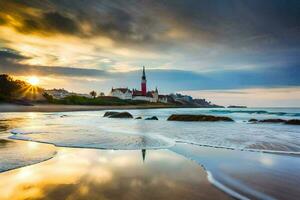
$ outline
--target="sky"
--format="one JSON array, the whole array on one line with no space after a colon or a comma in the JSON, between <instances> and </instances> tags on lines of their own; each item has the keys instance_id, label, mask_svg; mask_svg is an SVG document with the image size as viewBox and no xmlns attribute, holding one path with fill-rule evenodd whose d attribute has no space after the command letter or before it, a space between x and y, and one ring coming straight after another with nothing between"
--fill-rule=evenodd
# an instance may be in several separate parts
<instances>
[{"instance_id":1,"label":"sky","mask_svg":"<svg viewBox=\"0 0 300 200\"><path fill-rule=\"evenodd\" d=\"M108 93L112 87L120 87L139 88L142 66L146 67L149 90L157 87L161 93L170 93L181 92L199 98L206 98L214 103L225 105L300 107L300 0L272 0L268 1L252 0L164 0L157 1L143 0L42 0L23 1L19 0L0 0L0 73L7 73L17 78L25 80L34 75L40 79L40 86L47 88L64 88L73 92L87 93L92 90Z\"/></svg>"}]
</instances>

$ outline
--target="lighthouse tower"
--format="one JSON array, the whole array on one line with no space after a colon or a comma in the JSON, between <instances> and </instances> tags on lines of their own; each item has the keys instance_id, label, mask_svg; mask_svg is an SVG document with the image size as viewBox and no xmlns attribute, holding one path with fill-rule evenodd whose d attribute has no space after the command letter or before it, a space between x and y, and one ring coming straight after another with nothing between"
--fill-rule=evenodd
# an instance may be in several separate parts
<instances>
[{"instance_id":1,"label":"lighthouse tower","mask_svg":"<svg viewBox=\"0 0 300 200\"><path fill-rule=\"evenodd\" d=\"M146 82L147 82L145 72L145 68L143 65L143 73L141 83L141 91L143 96L146 96L147 91Z\"/></svg>"}]
</instances>

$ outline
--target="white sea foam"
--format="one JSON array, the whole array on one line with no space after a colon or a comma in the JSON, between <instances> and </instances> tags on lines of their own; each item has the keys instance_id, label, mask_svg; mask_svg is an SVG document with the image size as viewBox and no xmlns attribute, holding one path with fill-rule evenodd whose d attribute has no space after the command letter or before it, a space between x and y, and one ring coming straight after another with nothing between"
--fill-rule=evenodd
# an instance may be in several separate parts
<instances>
[{"instance_id":1,"label":"white sea foam","mask_svg":"<svg viewBox=\"0 0 300 200\"><path fill-rule=\"evenodd\" d=\"M51 143L60 146L100 148L123 149L160 148L166 148L172 145L177 141L201 145L254 151L259 150L266 152L279 152L295 153L300 152L300 131L299 126L276 124L249 124L243 121L253 118L261 118L261 114L255 114L257 111L241 112L230 112L230 114L221 114L226 116L230 115L236 122L203 122L199 123L191 122L175 122L166 120L168 116L174 113L208 114L213 112L222 113L220 109L217 110L213 109L153 109L149 110L129 110L133 115L143 117L156 116L160 119L157 121L151 121L127 119L112 119L102 117L105 111L81 112L59 113L51 114L51 120L49 120L49 114L37 114L27 123L29 124L10 131L15 134L14 139L20 139L21 135L27 134L21 139ZM274 113L274 110L270 110L266 113ZM285 108L284 113L290 113ZM277 109L277 113L284 112ZM228 112L227 108L224 112Z\"/></svg>"}]
</instances>

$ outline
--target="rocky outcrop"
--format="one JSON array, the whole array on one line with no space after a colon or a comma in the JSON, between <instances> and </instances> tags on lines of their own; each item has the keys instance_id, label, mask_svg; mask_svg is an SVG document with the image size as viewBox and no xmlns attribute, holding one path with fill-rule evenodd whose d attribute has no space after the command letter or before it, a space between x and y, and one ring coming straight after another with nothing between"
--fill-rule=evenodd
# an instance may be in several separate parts
<instances>
[{"instance_id":1,"label":"rocky outcrop","mask_svg":"<svg viewBox=\"0 0 300 200\"><path fill-rule=\"evenodd\" d=\"M239 106L235 105L231 105L226 108L247 108L247 106Z\"/></svg>"},{"instance_id":2,"label":"rocky outcrop","mask_svg":"<svg viewBox=\"0 0 300 200\"><path fill-rule=\"evenodd\" d=\"M155 116L153 116L150 118L151 117L144 119L147 120L157 120L159 119Z\"/></svg>"},{"instance_id":3,"label":"rocky outcrop","mask_svg":"<svg viewBox=\"0 0 300 200\"><path fill-rule=\"evenodd\" d=\"M248 121L248 122L252 122L253 123L258 122L258 120L253 118L249 120Z\"/></svg>"},{"instance_id":4,"label":"rocky outcrop","mask_svg":"<svg viewBox=\"0 0 300 200\"><path fill-rule=\"evenodd\" d=\"M115 114L118 114L120 112L115 112L112 111L108 112L104 112L106 113L102 116L104 117L108 117Z\"/></svg>"},{"instance_id":5,"label":"rocky outcrop","mask_svg":"<svg viewBox=\"0 0 300 200\"><path fill-rule=\"evenodd\" d=\"M256 123L254 122L265 123L282 123L290 125L300 125L300 120L298 119L285 120L283 119L267 119L259 120L255 119L251 119L247 122L252 122Z\"/></svg>"},{"instance_id":6,"label":"rocky outcrop","mask_svg":"<svg viewBox=\"0 0 300 200\"><path fill-rule=\"evenodd\" d=\"M286 122L286 120L280 119L266 119L262 120L259 120L259 122L264 123L282 123Z\"/></svg>"},{"instance_id":7,"label":"rocky outcrop","mask_svg":"<svg viewBox=\"0 0 300 200\"><path fill-rule=\"evenodd\" d=\"M188 115L182 114L184 115L177 114L173 114L166 120L171 121L205 121L209 122L220 121L234 121L234 120L228 117L219 116L205 115Z\"/></svg>"},{"instance_id":8,"label":"rocky outcrop","mask_svg":"<svg viewBox=\"0 0 300 200\"><path fill-rule=\"evenodd\" d=\"M290 120L288 120L284 123L286 124L293 125L300 125L300 120L298 119L294 119Z\"/></svg>"},{"instance_id":9,"label":"rocky outcrop","mask_svg":"<svg viewBox=\"0 0 300 200\"><path fill-rule=\"evenodd\" d=\"M133 118L133 117L130 113L126 112L118 112L120 113L113 114L108 117L110 118Z\"/></svg>"},{"instance_id":10,"label":"rocky outcrop","mask_svg":"<svg viewBox=\"0 0 300 200\"><path fill-rule=\"evenodd\" d=\"M142 119L142 117L137 117L134 119Z\"/></svg>"}]
</instances>

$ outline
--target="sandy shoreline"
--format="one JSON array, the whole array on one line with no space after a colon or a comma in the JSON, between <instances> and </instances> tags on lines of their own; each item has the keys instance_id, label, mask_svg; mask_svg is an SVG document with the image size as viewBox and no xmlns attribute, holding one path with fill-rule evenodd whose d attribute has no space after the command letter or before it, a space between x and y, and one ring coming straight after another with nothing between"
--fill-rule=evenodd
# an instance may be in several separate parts
<instances>
[{"instance_id":1,"label":"sandy shoreline","mask_svg":"<svg viewBox=\"0 0 300 200\"><path fill-rule=\"evenodd\" d=\"M104 106L84 105L66 105L46 104L36 104L33 106L25 106L13 104L0 104L0 112L58 112L79 111L89 111L108 110L129 109L143 109L164 108L179 108L179 107L167 105L136 105L116 106Z\"/></svg>"},{"instance_id":2,"label":"sandy shoreline","mask_svg":"<svg viewBox=\"0 0 300 200\"><path fill-rule=\"evenodd\" d=\"M141 150L121 150L115 151L107 150L64 148L56 148L58 152L53 158L46 161L31 165L0 173L1 183L0 182L1 190L0 199L26 199L30 197L32 199L57 199L58 196L62 199L150 199L195 199L217 199L228 200L232 198L209 183L206 173L199 165L167 150L148 150L143 153ZM45 145L29 142L14 142L27 146L27 144L37 144L37 146L28 147L38 150Z\"/></svg>"}]
</instances>

